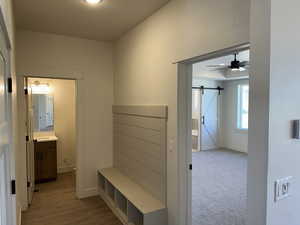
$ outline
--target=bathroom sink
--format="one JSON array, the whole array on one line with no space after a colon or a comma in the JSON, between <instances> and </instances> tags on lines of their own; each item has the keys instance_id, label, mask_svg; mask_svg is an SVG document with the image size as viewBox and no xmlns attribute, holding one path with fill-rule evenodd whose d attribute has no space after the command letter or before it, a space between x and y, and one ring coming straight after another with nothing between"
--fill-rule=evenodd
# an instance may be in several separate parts
<instances>
[{"instance_id":1,"label":"bathroom sink","mask_svg":"<svg viewBox=\"0 0 300 225\"><path fill-rule=\"evenodd\" d=\"M38 137L34 139L38 142L56 141L59 139L55 136L45 136L43 137Z\"/></svg>"}]
</instances>

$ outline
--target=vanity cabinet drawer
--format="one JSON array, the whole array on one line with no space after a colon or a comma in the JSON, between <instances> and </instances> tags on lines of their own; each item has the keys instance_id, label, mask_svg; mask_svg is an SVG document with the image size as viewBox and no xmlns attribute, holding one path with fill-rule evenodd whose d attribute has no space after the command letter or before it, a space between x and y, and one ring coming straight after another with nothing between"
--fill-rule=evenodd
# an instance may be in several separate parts
<instances>
[{"instance_id":1,"label":"vanity cabinet drawer","mask_svg":"<svg viewBox=\"0 0 300 225\"><path fill-rule=\"evenodd\" d=\"M51 148L56 149L56 141L46 141L44 142L35 142L35 148L37 147L39 149L49 149Z\"/></svg>"},{"instance_id":2,"label":"vanity cabinet drawer","mask_svg":"<svg viewBox=\"0 0 300 225\"><path fill-rule=\"evenodd\" d=\"M40 183L52 181L57 179L57 145L56 141L49 141L45 142L35 142L34 144L35 158L35 183Z\"/></svg>"}]
</instances>

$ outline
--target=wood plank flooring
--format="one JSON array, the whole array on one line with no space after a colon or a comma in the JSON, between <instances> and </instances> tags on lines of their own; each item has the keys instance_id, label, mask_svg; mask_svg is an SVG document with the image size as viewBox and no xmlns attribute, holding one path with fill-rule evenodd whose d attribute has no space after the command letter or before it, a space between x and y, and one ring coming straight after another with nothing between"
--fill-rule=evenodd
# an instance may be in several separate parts
<instances>
[{"instance_id":1,"label":"wood plank flooring","mask_svg":"<svg viewBox=\"0 0 300 225\"><path fill-rule=\"evenodd\" d=\"M123 225L115 216L100 197L93 197L80 200L75 197L75 188L73 174L64 174L59 176L57 181L38 185L39 192L34 193L34 196L32 204L28 210L22 214L22 225Z\"/></svg>"}]
</instances>

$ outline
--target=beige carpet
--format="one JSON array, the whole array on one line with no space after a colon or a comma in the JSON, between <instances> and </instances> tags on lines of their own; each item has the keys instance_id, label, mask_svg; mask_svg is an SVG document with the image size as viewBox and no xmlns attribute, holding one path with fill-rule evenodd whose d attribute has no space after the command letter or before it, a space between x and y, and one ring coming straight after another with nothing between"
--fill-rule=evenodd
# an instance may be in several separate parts
<instances>
[{"instance_id":1,"label":"beige carpet","mask_svg":"<svg viewBox=\"0 0 300 225\"><path fill-rule=\"evenodd\" d=\"M220 150L215 150L211 151L204 151L197 153L193 153L193 157L192 194L192 221L193 225L245 225L246 209L246 201L247 191L246 187L247 179L247 155L245 154L232 151Z\"/></svg>"}]
</instances>

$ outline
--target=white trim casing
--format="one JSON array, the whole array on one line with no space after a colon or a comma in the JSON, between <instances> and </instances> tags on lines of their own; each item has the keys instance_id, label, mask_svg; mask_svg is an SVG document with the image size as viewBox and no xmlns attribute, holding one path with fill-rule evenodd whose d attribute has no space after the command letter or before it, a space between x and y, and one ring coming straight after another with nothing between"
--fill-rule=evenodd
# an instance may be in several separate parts
<instances>
[{"instance_id":1,"label":"white trim casing","mask_svg":"<svg viewBox=\"0 0 300 225\"><path fill-rule=\"evenodd\" d=\"M80 190L76 191L76 196L78 199L82 199L95 196L99 195L99 193L98 188L87 188L83 190Z\"/></svg>"},{"instance_id":2,"label":"white trim casing","mask_svg":"<svg viewBox=\"0 0 300 225\"><path fill-rule=\"evenodd\" d=\"M187 149L192 149L192 83L192 64L179 63L178 66L178 132L178 154L179 193L179 200L178 205L180 206L179 211L179 224L184 225L190 225L192 216L191 211L191 193L192 195L191 184L192 180L191 176L192 174L189 165L192 164L192 155L191 151L187 151Z\"/></svg>"}]
</instances>

